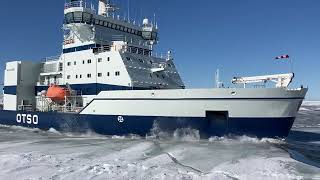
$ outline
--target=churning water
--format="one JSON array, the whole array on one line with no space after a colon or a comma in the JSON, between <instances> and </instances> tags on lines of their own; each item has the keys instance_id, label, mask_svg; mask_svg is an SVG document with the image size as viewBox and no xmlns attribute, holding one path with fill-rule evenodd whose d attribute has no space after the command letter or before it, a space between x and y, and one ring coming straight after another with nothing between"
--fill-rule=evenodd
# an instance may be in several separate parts
<instances>
[{"instance_id":1,"label":"churning water","mask_svg":"<svg viewBox=\"0 0 320 180\"><path fill-rule=\"evenodd\" d=\"M145 137L131 136L121 137L113 136L107 137L91 133L79 135L73 134L62 134L52 129L48 131L2 126L0 128L0 179L134 179L320 179L320 105L308 103L302 107L291 134L286 140L280 139L258 139L244 136L238 137L212 137L206 140L199 140L199 132L191 129L181 129L172 134L161 133L156 136Z\"/></svg>"}]
</instances>

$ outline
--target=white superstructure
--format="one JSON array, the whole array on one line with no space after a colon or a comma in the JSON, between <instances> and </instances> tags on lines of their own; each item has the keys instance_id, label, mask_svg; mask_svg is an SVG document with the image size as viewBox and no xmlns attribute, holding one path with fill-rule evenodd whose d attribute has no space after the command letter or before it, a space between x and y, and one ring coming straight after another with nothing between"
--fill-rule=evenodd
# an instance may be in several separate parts
<instances>
[{"instance_id":1,"label":"white superstructure","mask_svg":"<svg viewBox=\"0 0 320 180\"><path fill-rule=\"evenodd\" d=\"M93 5L83 1L75 1L73 0L65 4L65 18L63 27L64 33L63 52L60 56L47 58L41 63L17 61L7 63L4 83L5 89L4 101L6 110L14 110L19 109L19 106L28 106L40 110L37 104L43 105L43 103L37 103L35 96L48 89L51 84L56 84L62 86L69 84L72 89L77 91L83 100L79 101L78 106L83 107L101 91L118 90L171 89L183 89L184 85L175 67L171 51L163 57L157 57L153 51L154 46L158 43L158 28L147 19L144 19L141 25L122 19L113 13L118 9L109 3L102 0L99 0L99 4L98 15Z\"/></svg>"}]
</instances>

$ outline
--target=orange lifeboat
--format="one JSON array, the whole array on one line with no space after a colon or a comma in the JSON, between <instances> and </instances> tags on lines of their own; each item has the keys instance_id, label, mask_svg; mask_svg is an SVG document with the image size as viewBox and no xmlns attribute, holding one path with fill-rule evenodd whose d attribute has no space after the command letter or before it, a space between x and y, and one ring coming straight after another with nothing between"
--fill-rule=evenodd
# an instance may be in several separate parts
<instances>
[{"instance_id":1,"label":"orange lifeboat","mask_svg":"<svg viewBox=\"0 0 320 180\"><path fill-rule=\"evenodd\" d=\"M61 102L65 101L65 97L70 96L70 92L65 88L63 88L57 85L52 85L48 88L47 95L45 95L53 101L56 102Z\"/></svg>"}]
</instances>

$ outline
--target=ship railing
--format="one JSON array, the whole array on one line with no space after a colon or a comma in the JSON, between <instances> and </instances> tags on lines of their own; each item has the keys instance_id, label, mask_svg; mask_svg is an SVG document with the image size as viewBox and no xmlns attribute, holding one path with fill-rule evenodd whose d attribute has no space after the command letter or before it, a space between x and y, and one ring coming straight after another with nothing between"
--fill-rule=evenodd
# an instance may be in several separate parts
<instances>
[{"instance_id":1,"label":"ship railing","mask_svg":"<svg viewBox=\"0 0 320 180\"><path fill-rule=\"evenodd\" d=\"M95 48L93 48L93 53L96 53L94 54L99 53L110 51L111 51L111 47L113 46L107 45L103 45L103 46Z\"/></svg>"},{"instance_id":2,"label":"ship railing","mask_svg":"<svg viewBox=\"0 0 320 180\"><path fill-rule=\"evenodd\" d=\"M28 112L33 111L33 106L31 105L19 105L18 107L18 111L30 111Z\"/></svg>"},{"instance_id":3,"label":"ship railing","mask_svg":"<svg viewBox=\"0 0 320 180\"><path fill-rule=\"evenodd\" d=\"M66 9L78 7L83 8L89 9L93 11L95 11L94 5L91 3L87 3L86 1L80 0L79 1L69 2L70 3L65 3L65 7L64 8Z\"/></svg>"},{"instance_id":4,"label":"ship railing","mask_svg":"<svg viewBox=\"0 0 320 180\"><path fill-rule=\"evenodd\" d=\"M42 59L43 62L47 62L58 61L60 59L60 55L56 56L47 57Z\"/></svg>"}]
</instances>

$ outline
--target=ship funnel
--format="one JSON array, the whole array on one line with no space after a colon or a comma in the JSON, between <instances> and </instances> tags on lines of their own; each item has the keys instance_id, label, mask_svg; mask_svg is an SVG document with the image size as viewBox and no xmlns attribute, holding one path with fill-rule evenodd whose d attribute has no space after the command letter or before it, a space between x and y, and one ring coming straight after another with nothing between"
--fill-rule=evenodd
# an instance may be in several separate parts
<instances>
[{"instance_id":1,"label":"ship funnel","mask_svg":"<svg viewBox=\"0 0 320 180\"><path fill-rule=\"evenodd\" d=\"M107 13L107 9L106 6L107 8L106 1L104 0L99 0L99 4L98 15L103 15L104 17Z\"/></svg>"}]
</instances>

